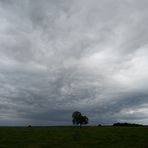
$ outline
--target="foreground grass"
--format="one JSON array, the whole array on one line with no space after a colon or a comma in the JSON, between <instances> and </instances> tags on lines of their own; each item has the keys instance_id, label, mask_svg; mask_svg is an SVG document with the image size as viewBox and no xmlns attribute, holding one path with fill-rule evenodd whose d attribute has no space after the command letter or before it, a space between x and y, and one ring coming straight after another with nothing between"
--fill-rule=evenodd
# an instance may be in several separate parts
<instances>
[{"instance_id":1,"label":"foreground grass","mask_svg":"<svg viewBox=\"0 0 148 148\"><path fill-rule=\"evenodd\" d=\"M35 128L0 128L0 148L148 148L148 127L85 127L81 128L67 127L57 127L41 128L37 128L33 127Z\"/></svg>"}]
</instances>

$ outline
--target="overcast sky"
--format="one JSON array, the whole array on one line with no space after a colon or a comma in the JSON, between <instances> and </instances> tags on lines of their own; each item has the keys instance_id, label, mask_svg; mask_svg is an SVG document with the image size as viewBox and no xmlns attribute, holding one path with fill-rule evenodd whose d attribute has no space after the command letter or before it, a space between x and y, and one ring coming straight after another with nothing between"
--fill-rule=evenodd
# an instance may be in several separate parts
<instances>
[{"instance_id":1,"label":"overcast sky","mask_svg":"<svg viewBox=\"0 0 148 148\"><path fill-rule=\"evenodd\" d=\"M72 124L71 114L75 111L79 111L83 114L87 115L91 124L111 124L115 122L127 122L148 124L148 0L0 0L0 125L65 125Z\"/></svg>"}]
</instances>

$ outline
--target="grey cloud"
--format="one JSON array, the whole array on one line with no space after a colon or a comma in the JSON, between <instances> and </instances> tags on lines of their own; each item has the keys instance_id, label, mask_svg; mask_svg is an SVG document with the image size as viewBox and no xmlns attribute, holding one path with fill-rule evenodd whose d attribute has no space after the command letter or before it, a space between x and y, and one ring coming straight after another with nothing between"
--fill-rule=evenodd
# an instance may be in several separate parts
<instances>
[{"instance_id":1,"label":"grey cloud","mask_svg":"<svg viewBox=\"0 0 148 148\"><path fill-rule=\"evenodd\" d=\"M28 0L24 1L14 0L1 0L0 3L0 92L0 116L2 119L0 125L22 125L31 124L38 125L71 124L71 115L73 111L78 110L89 116L91 124L98 124L98 122L106 124L112 124L113 122L120 121L140 122L146 124L146 118L148 114L144 109L143 105L148 103L147 100L148 95L147 92L148 87L147 83L148 77L148 72L147 68L148 64L147 55L147 28L148 24L147 19L147 0L138 1L126 0L124 2L120 0L98 0L87 1L81 0L52 0L34 1Z\"/></svg>"}]
</instances>

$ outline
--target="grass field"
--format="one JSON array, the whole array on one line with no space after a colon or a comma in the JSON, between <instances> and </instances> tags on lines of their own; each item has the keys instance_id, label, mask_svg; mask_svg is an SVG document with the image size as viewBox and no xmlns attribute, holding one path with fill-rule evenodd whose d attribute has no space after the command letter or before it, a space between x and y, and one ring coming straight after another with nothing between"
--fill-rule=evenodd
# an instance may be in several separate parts
<instances>
[{"instance_id":1,"label":"grass field","mask_svg":"<svg viewBox=\"0 0 148 148\"><path fill-rule=\"evenodd\" d=\"M1 126L0 131L0 148L148 148L148 127L85 127L81 128L77 127L63 127L35 128L36 127L28 128L2 128Z\"/></svg>"}]
</instances>

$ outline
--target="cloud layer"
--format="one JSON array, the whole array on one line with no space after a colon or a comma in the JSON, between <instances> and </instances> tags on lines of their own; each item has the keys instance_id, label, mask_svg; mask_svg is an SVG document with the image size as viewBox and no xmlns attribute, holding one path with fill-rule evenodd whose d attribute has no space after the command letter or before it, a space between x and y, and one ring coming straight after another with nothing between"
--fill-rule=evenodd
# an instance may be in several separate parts
<instances>
[{"instance_id":1,"label":"cloud layer","mask_svg":"<svg viewBox=\"0 0 148 148\"><path fill-rule=\"evenodd\" d=\"M148 14L147 12L148 0L123 0L57 0L27 0L23 1L15 0L0 0L0 119L0 125L25 125L29 124L40 125L64 125L71 124L71 115L73 111L78 110L87 115L90 120L90 124L96 124L100 123L109 124L119 121L133 122L147 124L148 122L148 67Z\"/></svg>"}]
</instances>

